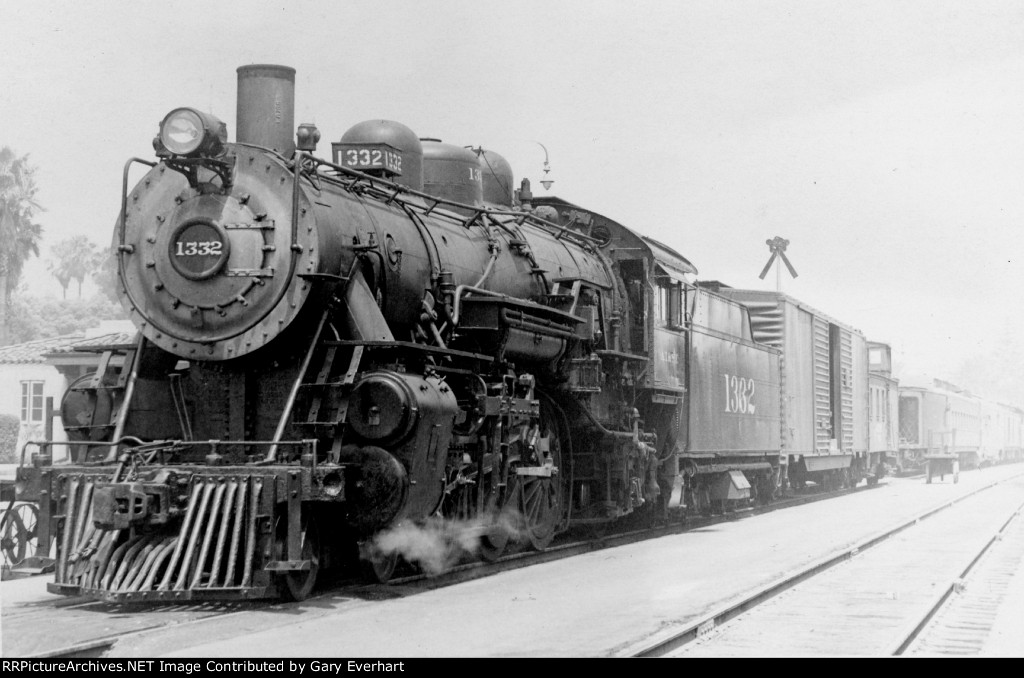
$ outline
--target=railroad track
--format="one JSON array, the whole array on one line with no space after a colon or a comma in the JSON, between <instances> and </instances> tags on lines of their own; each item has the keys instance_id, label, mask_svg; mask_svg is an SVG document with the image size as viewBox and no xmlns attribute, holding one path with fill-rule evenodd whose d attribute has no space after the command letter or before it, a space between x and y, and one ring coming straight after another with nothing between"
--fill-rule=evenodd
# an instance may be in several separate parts
<instances>
[{"instance_id":1,"label":"railroad track","mask_svg":"<svg viewBox=\"0 0 1024 678\"><path fill-rule=\"evenodd\" d=\"M1000 601L998 584L966 587L984 601L980 613L977 601L957 596L966 578L979 563L992 562L990 577L1005 586L1024 556L1024 520L1016 519L1024 507L1019 500L1024 486L1024 475L1017 475L985 486L928 510L788 575L679 629L625 648L620 655L644 657L667 656L882 656L915 652L929 654L969 651L984 642L985 623L976 617L993 618ZM974 640L966 644L961 637L966 622ZM1018 541L1001 539L1009 529ZM999 550L999 557L983 558L989 551ZM944 520L926 520L942 512ZM1008 540L1007 548L992 547ZM993 516L987 523L979 515Z\"/></svg>"},{"instance_id":2,"label":"railroad track","mask_svg":"<svg viewBox=\"0 0 1024 678\"><path fill-rule=\"evenodd\" d=\"M854 493L868 491L878 486L861 486L825 492L812 491L780 499L768 504L750 506L744 509L706 516L690 516L684 520L630 529L626 528L600 536L576 537L574 531L564 536L543 552L523 551L507 554L494 563L479 561L468 562L449 568L441 575L427 575L418 573L392 579L387 586L398 586L414 584L427 588L434 588L493 575L500 572L557 560L597 550L631 544L643 540L684 533L691 530L701 529L728 521L737 520Z\"/></svg>"},{"instance_id":3,"label":"railroad track","mask_svg":"<svg viewBox=\"0 0 1024 678\"><path fill-rule=\"evenodd\" d=\"M785 498L769 504L713 516L690 517L686 521L628 530L595 538L581 539L570 533L543 552L524 551L509 554L494 563L475 561L459 564L438 575L411 573L394 578L387 584L366 584L351 578L336 578L314 596L300 603L254 602L225 604L133 605L108 603L77 598L61 598L40 604L14 617L5 617L5 622L18 624L19 629L49 629L63 625L78 630L69 640L60 640L24 651L5 643L18 656L30 658L92 658L108 656L151 656L160 650L159 638L166 629L173 628L179 631L186 627L232 616L272 617L287 612L313 616L332 613L338 600L359 599L370 601L396 598L490 576L505 571L571 557L593 551L702 528L796 506L874 489L862 486L825 493L811 493ZM80 630L84 626L96 632L90 637L82 639Z\"/></svg>"},{"instance_id":4,"label":"railroad track","mask_svg":"<svg viewBox=\"0 0 1024 678\"><path fill-rule=\"evenodd\" d=\"M1023 504L987 543L985 547L964 571L959 579L955 580L938 596L932 609L895 649L892 654L908 656L971 656L983 653L1013 578L1019 571L1024 558L1024 521L1021 517Z\"/></svg>"}]
</instances>

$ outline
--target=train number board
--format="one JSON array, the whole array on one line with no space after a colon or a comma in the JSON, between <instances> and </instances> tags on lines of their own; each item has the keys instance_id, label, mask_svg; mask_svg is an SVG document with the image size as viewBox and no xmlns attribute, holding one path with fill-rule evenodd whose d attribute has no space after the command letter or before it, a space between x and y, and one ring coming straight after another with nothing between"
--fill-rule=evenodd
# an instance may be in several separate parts
<instances>
[{"instance_id":1,"label":"train number board","mask_svg":"<svg viewBox=\"0 0 1024 678\"><path fill-rule=\"evenodd\" d=\"M358 144L348 143L333 143L332 147L335 164L362 172L373 171L383 171L391 175L402 175L402 156L398 149L383 143Z\"/></svg>"},{"instance_id":2,"label":"train number board","mask_svg":"<svg viewBox=\"0 0 1024 678\"><path fill-rule=\"evenodd\" d=\"M725 413L755 414L756 409L754 402L755 380L728 374L723 374L725 385Z\"/></svg>"}]
</instances>

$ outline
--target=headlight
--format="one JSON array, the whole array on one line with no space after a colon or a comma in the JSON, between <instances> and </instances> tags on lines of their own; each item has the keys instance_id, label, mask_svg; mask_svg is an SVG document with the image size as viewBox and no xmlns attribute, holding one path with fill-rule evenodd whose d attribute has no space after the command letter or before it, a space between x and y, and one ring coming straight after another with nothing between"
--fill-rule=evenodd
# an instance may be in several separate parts
<instances>
[{"instance_id":1,"label":"headlight","mask_svg":"<svg viewBox=\"0 0 1024 678\"><path fill-rule=\"evenodd\" d=\"M176 154L187 155L198 149L204 138L202 121L195 111L188 109L179 109L170 113L165 119L162 125L161 138L166 148Z\"/></svg>"},{"instance_id":2,"label":"headlight","mask_svg":"<svg viewBox=\"0 0 1024 678\"><path fill-rule=\"evenodd\" d=\"M226 138L226 125L211 114L205 114L190 108L180 108L172 111L166 116L160 126L159 140L167 151L175 155L189 156L198 154L209 155L218 155Z\"/></svg>"}]
</instances>

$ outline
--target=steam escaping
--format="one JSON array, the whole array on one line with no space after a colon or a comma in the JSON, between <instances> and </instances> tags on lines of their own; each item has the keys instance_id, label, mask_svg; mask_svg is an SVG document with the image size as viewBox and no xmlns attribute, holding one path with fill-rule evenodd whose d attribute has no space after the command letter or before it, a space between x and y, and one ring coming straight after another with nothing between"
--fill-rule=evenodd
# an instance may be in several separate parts
<instances>
[{"instance_id":1,"label":"steam escaping","mask_svg":"<svg viewBox=\"0 0 1024 678\"><path fill-rule=\"evenodd\" d=\"M409 563L418 567L429 576L435 576L446 572L466 557L475 557L479 552L482 538L488 535L498 538L506 538L511 542L516 541L520 531L521 515L507 509L498 513L472 519L452 521L435 515L421 523L404 523L379 533L372 539L361 546L361 558L385 557L396 553Z\"/></svg>"}]
</instances>

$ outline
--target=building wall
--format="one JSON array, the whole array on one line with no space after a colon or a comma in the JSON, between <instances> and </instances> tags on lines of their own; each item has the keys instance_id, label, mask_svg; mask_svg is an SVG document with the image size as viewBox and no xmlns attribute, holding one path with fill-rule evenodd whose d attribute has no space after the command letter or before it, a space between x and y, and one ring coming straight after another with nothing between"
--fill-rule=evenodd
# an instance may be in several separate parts
<instances>
[{"instance_id":1,"label":"building wall","mask_svg":"<svg viewBox=\"0 0 1024 678\"><path fill-rule=\"evenodd\" d=\"M50 365L38 363L0 363L0 413L21 417L21 384L25 381L42 381L44 404L47 397L52 397L54 410L59 410L61 398L67 387L67 381L56 368ZM19 430L18 451L26 440L44 438L45 422L23 422ZM66 440L58 415L54 422L54 440ZM60 459L66 450L59 448L54 450L54 457Z\"/></svg>"}]
</instances>

